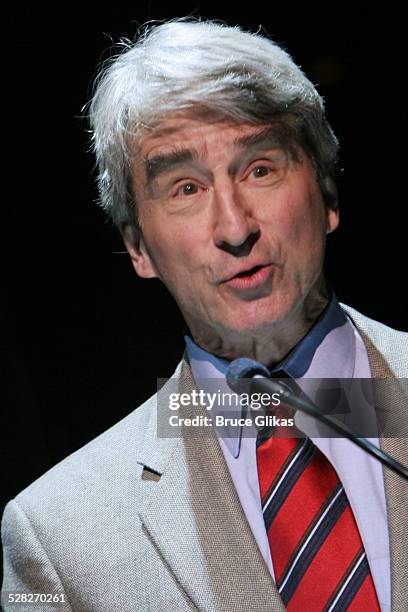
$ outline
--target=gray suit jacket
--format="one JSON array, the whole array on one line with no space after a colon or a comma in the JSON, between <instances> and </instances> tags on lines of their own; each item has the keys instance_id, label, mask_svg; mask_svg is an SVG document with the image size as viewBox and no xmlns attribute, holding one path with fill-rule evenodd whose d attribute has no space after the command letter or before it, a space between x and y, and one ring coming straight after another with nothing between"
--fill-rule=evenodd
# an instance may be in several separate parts
<instances>
[{"instance_id":1,"label":"gray suit jacket","mask_svg":"<svg viewBox=\"0 0 408 612\"><path fill-rule=\"evenodd\" d=\"M215 434L198 442L190 437L166 439L156 437L156 400L154 396L120 422L57 465L32 484L7 505L2 522L5 573L3 586L4 592L63 593L67 603L53 608L52 604L18 609L114 612L185 612L195 610L210 612L260 612L283 611L283 606L245 517ZM392 608L394 612L405 612L408 608L408 484L389 470L385 471L392 563ZM366 344L373 374L377 377L408 377L408 334L396 331L363 316L352 309L344 307L356 324ZM408 464L408 440L383 437L381 446L402 462ZM193 387L193 380L186 360L175 370L186 390ZM392 411L401 409L408 413L404 395L392 398ZM390 409L384 404L384 415Z\"/></svg>"}]
</instances>

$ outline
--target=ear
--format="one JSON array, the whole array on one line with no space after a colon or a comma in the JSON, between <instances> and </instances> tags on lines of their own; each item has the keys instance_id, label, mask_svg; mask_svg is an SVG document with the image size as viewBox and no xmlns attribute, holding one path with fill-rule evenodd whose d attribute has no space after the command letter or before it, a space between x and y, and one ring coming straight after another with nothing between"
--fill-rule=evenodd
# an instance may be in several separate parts
<instances>
[{"instance_id":1,"label":"ear","mask_svg":"<svg viewBox=\"0 0 408 612\"><path fill-rule=\"evenodd\" d=\"M328 234L332 232L336 229L339 224L339 209L337 208L338 209L327 208L326 219L327 217L326 229L326 233Z\"/></svg>"},{"instance_id":2,"label":"ear","mask_svg":"<svg viewBox=\"0 0 408 612\"><path fill-rule=\"evenodd\" d=\"M136 228L130 225L127 225L122 228L121 232L124 243L132 261L132 264L138 276L142 278L156 278L158 275L153 261L146 248L140 228Z\"/></svg>"},{"instance_id":3,"label":"ear","mask_svg":"<svg viewBox=\"0 0 408 612\"><path fill-rule=\"evenodd\" d=\"M326 229L326 233L330 233L336 229L339 223L338 194L337 188L335 182L330 176L326 176L321 182L321 190L325 201L327 222Z\"/></svg>"}]
</instances>

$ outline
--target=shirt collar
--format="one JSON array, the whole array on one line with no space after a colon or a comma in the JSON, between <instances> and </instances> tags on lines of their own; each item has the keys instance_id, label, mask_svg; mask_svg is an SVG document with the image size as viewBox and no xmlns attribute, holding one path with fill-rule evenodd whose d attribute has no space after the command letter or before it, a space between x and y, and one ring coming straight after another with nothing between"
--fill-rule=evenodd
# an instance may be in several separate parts
<instances>
[{"instance_id":1,"label":"shirt collar","mask_svg":"<svg viewBox=\"0 0 408 612\"><path fill-rule=\"evenodd\" d=\"M281 362L272 369L272 371L283 370L289 377L296 378L301 378L310 368L317 350L323 341L330 332L344 325L347 321L346 315L340 306L333 292L332 297L310 330Z\"/></svg>"},{"instance_id":2,"label":"shirt collar","mask_svg":"<svg viewBox=\"0 0 408 612\"><path fill-rule=\"evenodd\" d=\"M330 300L311 329L280 363L276 364L270 371L283 371L289 376L295 378L352 378L354 370L355 358L355 341L353 328L345 313L341 308L333 292ZM194 378L198 386L202 388L206 385L206 379L221 379L226 386L225 377L230 361L220 358L206 351L196 344L190 336L185 336L186 347ZM227 446L234 457L238 457L239 453L242 427L238 435L235 427L225 426L222 432L217 430L218 435L222 435ZM214 417L219 413L219 407L215 405L212 412Z\"/></svg>"}]
</instances>

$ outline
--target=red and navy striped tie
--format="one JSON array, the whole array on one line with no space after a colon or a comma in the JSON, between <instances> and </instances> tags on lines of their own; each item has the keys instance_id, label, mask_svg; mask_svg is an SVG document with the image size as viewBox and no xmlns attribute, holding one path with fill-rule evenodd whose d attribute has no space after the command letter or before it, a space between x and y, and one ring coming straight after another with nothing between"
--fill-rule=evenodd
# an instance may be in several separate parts
<instances>
[{"instance_id":1,"label":"red and navy striped tie","mask_svg":"<svg viewBox=\"0 0 408 612\"><path fill-rule=\"evenodd\" d=\"M264 519L269 541L277 588L287 609L291 612L338 612L342 611L363 612L381 611L379 605L369 566L355 519L347 497L336 472L328 460L309 438L262 437L258 434L257 445L257 464Z\"/></svg>"}]
</instances>

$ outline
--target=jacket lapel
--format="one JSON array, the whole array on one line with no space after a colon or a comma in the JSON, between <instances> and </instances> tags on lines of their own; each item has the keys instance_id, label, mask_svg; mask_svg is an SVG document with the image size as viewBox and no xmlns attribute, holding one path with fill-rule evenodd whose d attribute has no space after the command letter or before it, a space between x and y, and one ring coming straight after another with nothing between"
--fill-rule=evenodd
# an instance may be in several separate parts
<instances>
[{"instance_id":1,"label":"jacket lapel","mask_svg":"<svg viewBox=\"0 0 408 612\"><path fill-rule=\"evenodd\" d=\"M347 309L352 316L365 344L367 351L373 378L391 380L392 384L388 387L379 385L375 398L376 404L380 409L380 418L385 419L382 424L386 431L385 436L380 439L381 448L404 465L408 465L408 437L406 431L401 438L401 428L407 425L408 418L408 399L396 378L408 377L406 361L407 351L396 338L390 335L397 333L381 325L381 338L384 343L384 335L389 333L387 357L385 349L382 354L376 346L375 330L372 322L354 311ZM387 504L391 562L391 572L392 612L398 612L408 609L408 486L408 482L387 468L383 468L384 480ZM394 360L398 360L398 364L394 364L391 347L395 350ZM401 365L402 354L406 363Z\"/></svg>"},{"instance_id":2,"label":"jacket lapel","mask_svg":"<svg viewBox=\"0 0 408 612\"><path fill-rule=\"evenodd\" d=\"M245 517L221 449L213 429L209 427L206 435L199 438L192 436L192 428L183 428L180 439L161 439L161 458L145 457L144 463L161 474L148 496L144 499L140 517L147 532L177 580L195 606L200 610L210 612L246 612L256 604L257 612L285 611L283 605ZM184 358L180 379L180 392L193 390L194 383L190 367ZM183 412L183 416L194 416L200 413L198 407L187 407Z\"/></svg>"}]
</instances>

